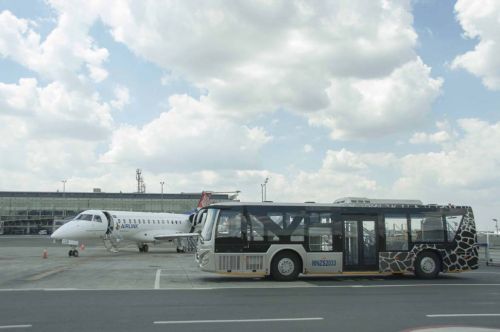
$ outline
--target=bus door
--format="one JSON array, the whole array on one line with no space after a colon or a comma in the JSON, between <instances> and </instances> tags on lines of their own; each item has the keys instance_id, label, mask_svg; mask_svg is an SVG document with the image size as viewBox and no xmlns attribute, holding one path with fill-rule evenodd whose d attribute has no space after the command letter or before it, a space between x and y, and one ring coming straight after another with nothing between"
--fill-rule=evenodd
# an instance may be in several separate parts
<instances>
[{"instance_id":1,"label":"bus door","mask_svg":"<svg viewBox=\"0 0 500 332\"><path fill-rule=\"evenodd\" d=\"M344 257L344 271L369 270L378 270L378 250L376 230L377 230L377 216L348 216L344 215L343 217Z\"/></svg>"},{"instance_id":2,"label":"bus door","mask_svg":"<svg viewBox=\"0 0 500 332\"><path fill-rule=\"evenodd\" d=\"M244 251L247 246L247 242L245 234L246 230L246 220L242 212L241 208L234 209L222 210L221 209L217 223L215 235L215 253L239 253Z\"/></svg>"}]
</instances>

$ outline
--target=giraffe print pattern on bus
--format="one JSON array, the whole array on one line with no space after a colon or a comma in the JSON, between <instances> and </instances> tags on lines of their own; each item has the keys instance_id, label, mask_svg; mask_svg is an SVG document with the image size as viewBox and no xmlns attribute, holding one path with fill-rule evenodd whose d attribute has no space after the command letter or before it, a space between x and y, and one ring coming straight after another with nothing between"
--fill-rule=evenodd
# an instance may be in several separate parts
<instances>
[{"instance_id":1,"label":"giraffe print pattern on bus","mask_svg":"<svg viewBox=\"0 0 500 332\"><path fill-rule=\"evenodd\" d=\"M478 248L474 245L477 241L473 214L471 208L468 208L453 242L444 245L426 244L418 244L413 246L412 250L405 252L379 252L379 272L391 272L398 273L414 271L414 262L418 254L424 250L433 250L440 253L442 260L442 272L461 271L478 268Z\"/></svg>"}]
</instances>

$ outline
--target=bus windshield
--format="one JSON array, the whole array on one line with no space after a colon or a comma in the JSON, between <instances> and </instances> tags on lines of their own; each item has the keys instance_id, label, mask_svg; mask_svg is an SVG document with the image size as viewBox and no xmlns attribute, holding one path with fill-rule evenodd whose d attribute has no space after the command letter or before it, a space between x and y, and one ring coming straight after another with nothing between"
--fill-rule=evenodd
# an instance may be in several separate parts
<instances>
[{"instance_id":1,"label":"bus windshield","mask_svg":"<svg viewBox=\"0 0 500 332\"><path fill-rule=\"evenodd\" d=\"M203 240L206 241L210 241L212 236L212 234L213 226L216 220L218 213L219 209L208 209L206 220L201 235Z\"/></svg>"}]
</instances>

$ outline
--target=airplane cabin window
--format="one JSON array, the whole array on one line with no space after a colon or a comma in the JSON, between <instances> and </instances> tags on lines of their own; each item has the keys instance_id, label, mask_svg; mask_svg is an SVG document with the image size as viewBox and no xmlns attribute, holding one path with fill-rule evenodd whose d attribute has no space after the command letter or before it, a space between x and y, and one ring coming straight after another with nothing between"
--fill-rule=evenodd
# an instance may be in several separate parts
<instances>
[{"instance_id":1,"label":"airplane cabin window","mask_svg":"<svg viewBox=\"0 0 500 332\"><path fill-rule=\"evenodd\" d=\"M92 219L96 222L102 222L102 220L100 216L96 215L94 215L94 219Z\"/></svg>"}]
</instances>

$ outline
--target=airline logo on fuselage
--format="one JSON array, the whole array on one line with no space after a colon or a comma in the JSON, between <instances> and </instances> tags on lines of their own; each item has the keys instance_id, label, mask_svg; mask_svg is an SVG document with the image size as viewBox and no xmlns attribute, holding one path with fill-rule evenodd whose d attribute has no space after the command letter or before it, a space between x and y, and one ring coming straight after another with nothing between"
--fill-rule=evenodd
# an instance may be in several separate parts
<instances>
[{"instance_id":1,"label":"airline logo on fuselage","mask_svg":"<svg viewBox=\"0 0 500 332\"><path fill-rule=\"evenodd\" d=\"M134 229L138 228L138 224L122 224L120 227L120 228L125 229Z\"/></svg>"}]
</instances>

